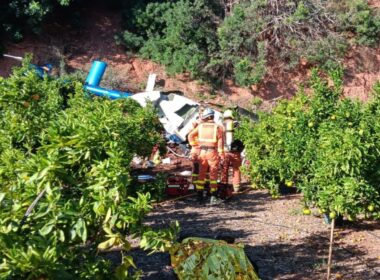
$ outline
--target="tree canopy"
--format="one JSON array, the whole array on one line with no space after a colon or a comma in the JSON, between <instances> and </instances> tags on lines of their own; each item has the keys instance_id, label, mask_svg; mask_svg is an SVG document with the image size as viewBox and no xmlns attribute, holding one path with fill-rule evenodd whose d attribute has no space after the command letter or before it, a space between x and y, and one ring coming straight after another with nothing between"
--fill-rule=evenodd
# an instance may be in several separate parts
<instances>
[{"instance_id":1,"label":"tree canopy","mask_svg":"<svg viewBox=\"0 0 380 280\"><path fill-rule=\"evenodd\" d=\"M240 86L247 86L260 82L265 75L268 61L275 61L286 69L292 69L302 60L312 65L328 68L333 68L340 64L349 46L358 45L374 46L378 42L380 33L380 22L379 9L371 8L366 0L296 0L292 1L278 0L242 0L238 1L222 0L187 0L165 1L136 0L130 1L112 0L107 2L108 6L118 7L115 13L121 13L124 31L116 35L117 43L125 46L126 50L165 65L169 74L188 72L192 77L218 83L230 77ZM13 0L2 2L0 20L1 35L18 41L28 32L40 33L43 24L63 13L69 18L76 17L76 21L81 20L80 12L84 13L93 2L84 0L53 0L37 1Z\"/></svg>"}]
</instances>

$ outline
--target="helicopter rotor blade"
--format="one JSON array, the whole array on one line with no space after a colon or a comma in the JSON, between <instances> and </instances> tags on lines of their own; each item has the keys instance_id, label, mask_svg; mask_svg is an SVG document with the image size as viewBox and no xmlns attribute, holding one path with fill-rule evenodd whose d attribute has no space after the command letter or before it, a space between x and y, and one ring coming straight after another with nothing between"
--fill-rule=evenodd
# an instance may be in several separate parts
<instances>
[{"instance_id":1,"label":"helicopter rotor blade","mask_svg":"<svg viewBox=\"0 0 380 280\"><path fill-rule=\"evenodd\" d=\"M18 61L22 61L23 59L23 58L19 56L15 56L7 54L3 54L3 57L10 58Z\"/></svg>"}]
</instances>

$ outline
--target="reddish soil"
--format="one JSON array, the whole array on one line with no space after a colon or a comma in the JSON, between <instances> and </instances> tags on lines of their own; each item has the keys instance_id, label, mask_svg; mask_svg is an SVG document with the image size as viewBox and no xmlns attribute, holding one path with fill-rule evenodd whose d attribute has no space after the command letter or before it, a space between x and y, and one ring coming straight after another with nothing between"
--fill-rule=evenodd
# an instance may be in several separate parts
<instances>
[{"instance_id":1,"label":"reddish soil","mask_svg":"<svg viewBox=\"0 0 380 280\"><path fill-rule=\"evenodd\" d=\"M122 47L115 44L114 35L120 31L120 18L110 11L102 10L101 12L93 11L84 19L82 29L71 29L67 26L57 24L45 27L44 36L29 36L19 44L6 43L7 53L22 56L26 53L33 53L35 63L41 63L52 62L58 69L63 61L70 72L76 69L88 71L92 60L99 59L106 61L109 65L105 79L111 79L118 85L118 89L136 92L144 90L148 75L153 72L158 74L157 89L169 91L180 91L190 97L200 101L209 100L215 103L229 105L239 105L246 108L252 107L250 101L254 95L264 99L266 103L270 104L270 100L281 98L288 98L296 92L299 84L305 81L310 73L310 66L301 62L297 70L287 71L276 61L269 61L268 72L261 86L253 86L249 88L241 88L237 86L230 80L226 80L220 89L214 94L210 94L210 87L198 81L191 80L186 74L171 76L167 75L164 68L158 64L135 57L126 53ZM374 83L380 79L380 47L375 50L362 47L351 50L344 61L346 72L344 84L344 91L347 96L366 100ZM0 59L0 75L5 76L9 74L12 66L19 63L8 59ZM376 6L380 5L380 1L371 1L371 5Z\"/></svg>"},{"instance_id":2,"label":"reddish soil","mask_svg":"<svg viewBox=\"0 0 380 280\"><path fill-rule=\"evenodd\" d=\"M380 8L380 0L369 0L368 2L370 6L376 8Z\"/></svg>"},{"instance_id":3,"label":"reddish soil","mask_svg":"<svg viewBox=\"0 0 380 280\"><path fill-rule=\"evenodd\" d=\"M358 98L362 100L366 100L371 92L372 87L376 82L380 81L380 47L375 50L364 47L360 47L354 49L349 52L344 62L345 68L345 87L344 89L345 95L351 98Z\"/></svg>"}]
</instances>

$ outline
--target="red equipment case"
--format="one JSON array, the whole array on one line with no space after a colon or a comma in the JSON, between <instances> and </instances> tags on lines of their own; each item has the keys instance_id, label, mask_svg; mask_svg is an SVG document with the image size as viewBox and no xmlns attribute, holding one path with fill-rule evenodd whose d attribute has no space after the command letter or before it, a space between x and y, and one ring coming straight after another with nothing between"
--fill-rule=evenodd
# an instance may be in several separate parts
<instances>
[{"instance_id":1,"label":"red equipment case","mask_svg":"<svg viewBox=\"0 0 380 280\"><path fill-rule=\"evenodd\" d=\"M179 176L172 176L167 179L167 181L166 194L169 196L178 196L185 195L188 193L189 189L189 183L187 178Z\"/></svg>"}]
</instances>

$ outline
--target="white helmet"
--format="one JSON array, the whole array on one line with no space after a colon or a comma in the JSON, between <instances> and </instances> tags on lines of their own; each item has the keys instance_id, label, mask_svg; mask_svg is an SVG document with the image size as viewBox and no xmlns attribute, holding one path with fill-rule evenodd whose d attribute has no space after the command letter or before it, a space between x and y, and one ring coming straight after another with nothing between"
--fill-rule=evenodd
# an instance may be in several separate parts
<instances>
[{"instance_id":1,"label":"white helmet","mask_svg":"<svg viewBox=\"0 0 380 280\"><path fill-rule=\"evenodd\" d=\"M223 118L226 119L226 118L235 119L233 118L233 114L232 110L226 110L223 114Z\"/></svg>"},{"instance_id":2,"label":"white helmet","mask_svg":"<svg viewBox=\"0 0 380 280\"><path fill-rule=\"evenodd\" d=\"M203 120L210 117L214 117L215 111L209 108L206 108L203 112L202 116L202 120Z\"/></svg>"}]
</instances>

